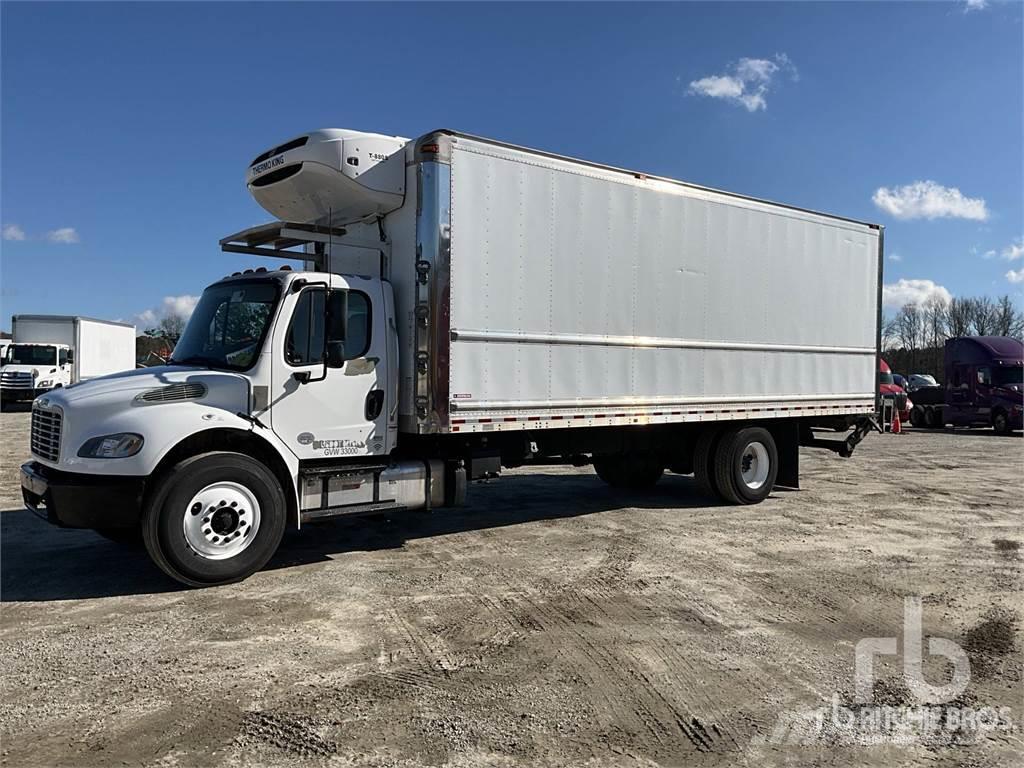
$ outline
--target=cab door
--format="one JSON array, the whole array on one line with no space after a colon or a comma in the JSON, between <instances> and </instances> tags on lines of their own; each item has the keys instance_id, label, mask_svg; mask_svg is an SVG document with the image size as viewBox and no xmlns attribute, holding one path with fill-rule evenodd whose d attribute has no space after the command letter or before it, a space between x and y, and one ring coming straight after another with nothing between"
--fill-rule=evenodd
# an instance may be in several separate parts
<instances>
[{"instance_id":1,"label":"cab door","mask_svg":"<svg viewBox=\"0 0 1024 768\"><path fill-rule=\"evenodd\" d=\"M390 448L387 437L387 339L381 282L370 279L333 276L328 290L326 274L321 279L295 280L282 308L281 321L276 325L270 401L271 427L300 460L357 458L385 454ZM324 365L325 334L329 354Z\"/></svg>"}]
</instances>

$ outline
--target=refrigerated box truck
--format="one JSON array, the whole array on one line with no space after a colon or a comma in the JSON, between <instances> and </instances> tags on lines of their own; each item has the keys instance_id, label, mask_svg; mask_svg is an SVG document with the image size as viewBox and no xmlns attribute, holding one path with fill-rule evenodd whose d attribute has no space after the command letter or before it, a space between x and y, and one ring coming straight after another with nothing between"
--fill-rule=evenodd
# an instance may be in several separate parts
<instances>
[{"instance_id":1,"label":"refrigerated box truck","mask_svg":"<svg viewBox=\"0 0 1024 768\"><path fill-rule=\"evenodd\" d=\"M0 371L0 397L5 401L30 401L44 393L95 377L135 368L135 329L133 325L77 316L37 315L15 315L12 319L12 342L6 353L4 366Z\"/></svg>"},{"instance_id":2,"label":"refrigerated box truck","mask_svg":"<svg viewBox=\"0 0 1024 768\"><path fill-rule=\"evenodd\" d=\"M643 489L665 472L694 473L705 493L734 504L759 503L778 485L798 486L800 444L823 445L845 455L875 426L883 234L880 226L449 131L434 131L415 140L343 130L307 133L258 155L247 170L249 192L278 220L224 237L221 250L294 260L278 269L254 268L228 275L205 289L168 366L122 374L39 399L33 409L33 459L21 470L25 502L55 524L95 528L115 539L140 530L148 552L164 571L185 584L202 585L241 579L263 566L278 546L285 527L348 515L461 505L469 482L527 462L591 464L609 486ZM846 440L820 441L812 426L850 428Z\"/></svg>"}]
</instances>

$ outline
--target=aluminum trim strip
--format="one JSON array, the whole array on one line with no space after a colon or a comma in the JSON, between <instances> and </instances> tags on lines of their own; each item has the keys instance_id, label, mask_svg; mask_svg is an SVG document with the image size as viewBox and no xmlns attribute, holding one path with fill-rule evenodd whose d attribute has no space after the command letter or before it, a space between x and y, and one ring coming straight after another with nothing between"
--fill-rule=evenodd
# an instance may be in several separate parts
<instances>
[{"instance_id":1,"label":"aluminum trim strip","mask_svg":"<svg viewBox=\"0 0 1024 768\"><path fill-rule=\"evenodd\" d=\"M620 407L641 408L672 405L811 402L850 400L873 400L874 394L847 393L843 394L808 396L804 395L795 395L783 396L776 395L723 397L684 397L636 398L632 397L588 400L582 399L569 400L493 401L465 400L451 402L451 410L460 412L498 410L547 410L556 409Z\"/></svg>"},{"instance_id":2,"label":"aluminum trim strip","mask_svg":"<svg viewBox=\"0 0 1024 768\"><path fill-rule=\"evenodd\" d=\"M817 353L865 355L876 355L875 347L826 346L743 342L709 341L656 337L613 336L564 333L522 333L514 332L453 329L450 334L453 341L466 342L529 343L564 345L613 346L640 348L716 349L746 351Z\"/></svg>"}]
</instances>

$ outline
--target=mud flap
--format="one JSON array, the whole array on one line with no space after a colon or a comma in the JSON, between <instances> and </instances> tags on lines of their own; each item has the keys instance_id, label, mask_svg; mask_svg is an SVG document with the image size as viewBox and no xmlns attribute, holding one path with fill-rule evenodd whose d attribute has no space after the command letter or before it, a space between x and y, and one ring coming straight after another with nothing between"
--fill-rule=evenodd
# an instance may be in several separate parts
<instances>
[{"instance_id":1,"label":"mud flap","mask_svg":"<svg viewBox=\"0 0 1024 768\"><path fill-rule=\"evenodd\" d=\"M800 437L800 425L793 420L789 420L785 422L772 424L767 427L775 440L779 464L775 486L799 489L799 459Z\"/></svg>"}]
</instances>

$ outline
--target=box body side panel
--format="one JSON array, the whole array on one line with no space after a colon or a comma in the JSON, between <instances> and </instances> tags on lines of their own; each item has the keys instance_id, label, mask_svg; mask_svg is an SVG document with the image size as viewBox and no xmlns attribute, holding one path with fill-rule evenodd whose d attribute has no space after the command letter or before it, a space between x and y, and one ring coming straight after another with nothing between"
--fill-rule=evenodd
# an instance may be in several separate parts
<instances>
[{"instance_id":1,"label":"box body side panel","mask_svg":"<svg viewBox=\"0 0 1024 768\"><path fill-rule=\"evenodd\" d=\"M588 419L609 408L661 409L674 404L710 411L709 404L828 404L828 412L870 412L874 403L877 331L879 231L869 226L735 197L612 172L461 138L453 140L451 167L450 361L449 366L452 422L495 417L512 428L520 416L584 415Z\"/></svg>"}]
</instances>

